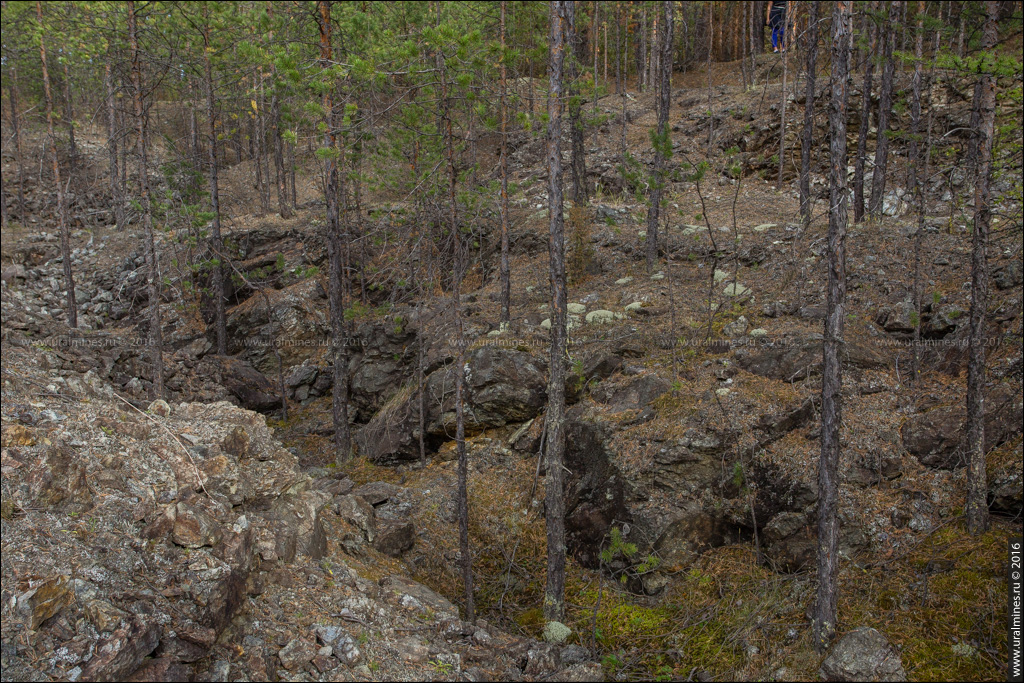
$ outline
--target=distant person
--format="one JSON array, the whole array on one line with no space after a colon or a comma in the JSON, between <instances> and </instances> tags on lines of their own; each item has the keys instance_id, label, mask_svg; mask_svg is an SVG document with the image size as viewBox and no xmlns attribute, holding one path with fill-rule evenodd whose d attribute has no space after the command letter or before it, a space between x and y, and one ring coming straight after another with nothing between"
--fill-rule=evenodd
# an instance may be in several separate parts
<instances>
[{"instance_id":1,"label":"distant person","mask_svg":"<svg viewBox=\"0 0 1024 683\"><path fill-rule=\"evenodd\" d=\"M787 0L771 0L769 3L766 23L771 27L771 38L774 53L785 52L785 31Z\"/></svg>"}]
</instances>

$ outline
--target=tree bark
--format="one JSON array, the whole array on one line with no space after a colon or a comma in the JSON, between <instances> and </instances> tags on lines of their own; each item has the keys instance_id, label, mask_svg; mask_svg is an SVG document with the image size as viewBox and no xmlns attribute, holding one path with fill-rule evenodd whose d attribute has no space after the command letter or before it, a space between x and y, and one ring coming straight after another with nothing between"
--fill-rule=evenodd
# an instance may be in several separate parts
<instances>
[{"instance_id":1,"label":"tree bark","mask_svg":"<svg viewBox=\"0 0 1024 683\"><path fill-rule=\"evenodd\" d=\"M672 149L668 121L671 97L673 4L666 0L663 4L664 18L659 36L661 57L661 67L657 133L654 146L654 163L652 185L647 220L646 249L646 266L648 274L653 273L657 261L660 208L665 186L665 166Z\"/></svg>"},{"instance_id":2,"label":"tree bark","mask_svg":"<svg viewBox=\"0 0 1024 683\"><path fill-rule=\"evenodd\" d=\"M460 564L463 582L466 621L475 622L475 605L473 591L472 558L468 530L469 517L468 508L468 458L465 441L465 340L461 308L461 281L464 275L463 246L458 223L456 190L458 176L455 157L453 123L451 109L451 96L447 79L447 67L443 49L437 52L437 62L441 91L441 116L444 150L448 180L447 214L449 229L453 239L454 268L451 304L453 311L457 348L455 374L456 444L458 460L457 497L460 550Z\"/></svg>"},{"instance_id":3,"label":"tree bark","mask_svg":"<svg viewBox=\"0 0 1024 683\"><path fill-rule=\"evenodd\" d=\"M706 60L708 109L708 130L707 153L710 154L714 135L714 124L712 86L712 56L713 42L711 38L714 21L712 4L708 2L708 42Z\"/></svg>"},{"instance_id":4,"label":"tree bark","mask_svg":"<svg viewBox=\"0 0 1024 683\"><path fill-rule=\"evenodd\" d=\"M66 289L66 313L68 324L71 328L77 328L77 309L70 248L70 234L64 190L60 169L54 123L53 103L45 43L46 34L41 2L37 0L36 5L37 18L40 28L40 53L47 121L47 130L51 154L52 170L56 187L57 205L57 218L59 226L63 273Z\"/></svg>"},{"instance_id":5,"label":"tree bark","mask_svg":"<svg viewBox=\"0 0 1024 683\"><path fill-rule=\"evenodd\" d=\"M131 75L134 88L133 99L138 141L140 200L142 206L143 244L148 273L148 285L149 331L148 342L150 346L153 370L152 387L152 399L164 398L162 343L162 325L160 307L159 272L154 236L151 201L148 174L146 118L143 106L143 93L139 45L134 1L127 2L129 39L131 54Z\"/></svg>"},{"instance_id":6,"label":"tree bark","mask_svg":"<svg viewBox=\"0 0 1024 683\"><path fill-rule=\"evenodd\" d=\"M507 80L506 49L506 2L502 0L500 7L500 26L501 57L500 68L500 104L501 128L499 164L501 177L500 198L501 242L500 273L500 326L507 328L510 321L510 265L508 185L507 128Z\"/></svg>"},{"instance_id":7,"label":"tree bark","mask_svg":"<svg viewBox=\"0 0 1024 683\"><path fill-rule=\"evenodd\" d=\"M322 97L322 107L325 119L325 129L323 141L325 168L325 192L328 257L328 294L332 335L332 357L333 369L332 414L336 452L336 463L339 467L347 463L351 454L351 439L348 411L348 356L344 322L345 308L344 303L343 262L345 243L339 209L339 194L338 149L336 141L336 117L332 94L334 90L333 85L325 84ZM318 0L318 20L320 55L320 68L325 71L331 67L332 55L331 0Z\"/></svg>"},{"instance_id":8,"label":"tree bark","mask_svg":"<svg viewBox=\"0 0 1024 683\"><path fill-rule=\"evenodd\" d=\"M912 96L910 132L908 146L908 171L907 188L914 196L919 208L919 217L923 217L924 199L918 169L920 164L919 143L922 109L921 105L923 45L924 34L923 21L925 9L924 0L918 0L918 16L916 26L914 72L912 78ZM923 227L920 219L914 237L914 289L913 294L915 309L917 316L914 322L914 335L912 381L916 386L919 380L920 366L919 341L920 342L922 305L920 291L920 251Z\"/></svg>"},{"instance_id":9,"label":"tree bark","mask_svg":"<svg viewBox=\"0 0 1024 683\"><path fill-rule=\"evenodd\" d=\"M820 0L815 0L811 5L811 11L806 43L806 77L804 119L801 153L801 169L799 185L801 212L805 227L809 224L811 211L810 190L810 173L814 123L814 106L816 79L816 68L818 33L818 24L820 9Z\"/></svg>"},{"instance_id":10,"label":"tree bark","mask_svg":"<svg viewBox=\"0 0 1024 683\"><path fill-rule=\"evenodd\" d=\"M111 63L113 55L109 53L104 70L104 79L108 125L109 184L110 186L115 224L119 232L125 228L124 191L118 169L118 136L115 89L113 82Z\"/></svg>"},{"instance_id":11,"label":"tree bark","mask_svg":"<svg viewBox=\"0 0 1024 683\"><path fill-rule=\"evenodd\" d=\"M787 1L783 26L783 36L780 42L783 53L783 71L781 105L779 152L776 189L781 190L783 183L783 171L785 162L786 142L787 85L788 73L788 58L789 52L786 48L789 43L791 31L793 6L792 2Z\"/></svg>"},{"instance_id":12,"label":"tree bark","mask_svg":"<svg viewBox=\"0 0 1024 683\"><path fill-rule=\"evenodd\" d=\"M66 54L63 63L64 87L64 114L65 124L67 128L69 149L68 157L69 175L69 181L74 184L74 180L78 157L73 115L72 85L69 64L69 58Z\"/></svg>"},{"instance_id":13,"label":"tree bark","mask_svg":"<svg viewBox=\"0 0 1024 683\"><path fill-rule=\"evenodd\" d=\"M260 216L266 215L269 211L269 192L268 183L269 179L264 172L263 164L266 141L265 136L265 121L262 76L253 75L253 109L252 113L253 141L253 154L255 161L256 186L260 204Z\"/></svg>"},{"instance_id":14,"label":"tree bark","mask_svg":"<svg viewBox=\"0 0 1024 683\"><path fill-rule=\"evenodd\" d=\"M991 220L991 183L993 147L995 128L995 79L992 73L982 72L979 77L979 86L974 93L979 97L976 108L980 113L977 180L975 184L975 206L972 251L972 271L967 400L967 466L968 490L966 511L967 527L970 533L977 535L988 529L990 523L987 502L987 481L984 440L985 325L988 300L988 271L986 250ZM982 39L982 50L991 51L997 42L998 1L986 0L985 5L986 17Z\"/></svg>"},{"instance_id":15,"label":"tree bark","mask_svg":"<svg viewBox=\"0 0 1024 683\"><path fill-rule=\"evenodd\" d=\"M882 210L886 184L886 173L889 144L888 134L892 103L895 62L893 55L900 0L893 0L889 7L887 27L882 33L884 43L883 52L883 68L880 95L877 140L872 177L871 194L868 212L873 217L877 217Z\"/></svg>"},{"instance_id":16,"label":"tree bark","mask_svg":"<svg viewBox=\"0 0 1024 683\"><path fill-rule=\"evenodd\" d=\"M584 139L584 126L582 118L582 107L583 101L580 92L579 80L581 75L584 54L582 48L582 40L576 28L574 3L569 6L567 17L566 32L567 49L571 50L567 71L568 85L570 137L571 143L571 169L573 188L572 199L575 207L584 207L587 202L587 196Z\"/></svg>"},{"instance_id":17,"label":"tree bark","mask_svg":"<svg viewBox=\"0 0 1024 683\"><path fill-rule=\"evenodd\" d=\"M224 280L225 271L223 262L226 258L221 229L219 194L218 161L218 144L216 127L217 115L215 93L210 55L210 28L208 4L204 3L204 29L203 27L205 92L208 117L208 146L209 182L212 217L211 221L213 246L215 252L212 267L212 297L214 304L214 319L217 354L227 356L227 343Z\"/></svg>"},{"instance_id":18,"label":"tree bark","mask_svg":"<svg viewBox=\"0 0 1024 683\"><path fill-rule=\"evenodd\" d=\"M838 534L838 468L840 444L842 375L841 360L846 289L845 274L845 239L847 224L847 152L846 133L849 59L851 50L851 8L849 2L840 0L835 3L832 20L832 65L830 111L830 206L828 236L828 282L823 354L821 419L821 449L818 473L818 498L817 595L812 625L814 647L822 652L835 634L837 618Z\"/></svg>"},{"instance_id":19,"label":"tree bark","mask_svg":"<svg viewBox=\"0 0 1024 683\"><path fill-rule=\"evenodd\" d=\"M287 181L284 160L284 144L280 124L280 104L275 94L272 99L272 110L274 143L274 159L278 206L279 214L282 219L289 219L292 215L292 210L289 201Z\"/></svg>"},{"instance_id":20,"label":"tree bark","mask_svg":"<svg viewBox=\"0 0 1024 683\"><path fill-rule=\"evenodd\" d=\"M865 24L870 37L865 62L865 70L861 95L861 113L860 117L854 175L854 223L863 222L865 211L864 181L867 153L867 139L870 128L871 106L871 95L875 62L875 53L880 32L880 28L875 25L873 14L877 9L877 0L871 0L868 13L865 18Z\"/></svg>"},{"instance_id":21,"label":"tree bark","mask_svg":"<svg viewBox=\"0 0 1024 683\"><path fill-rule=\"evenodd\" d=\"M550 9L548 122L547 141L549 218L549 267L551 294L551 330L550 365L546 422L547 462L546 495L547 559L547 578L543 610L547 621L563 621L565 613L564 599L566 552L564 494L564 464L565 361L567 342L567 305L561 161L562 78L565 54L565 33L569 18L571 0L551 0Z\"/></svg>"},{"instance_id":22,"label":"tree bark","mask_svg":"<svg viewBox=\"0 0 1024 683\"><path fill-rule=\"evenodd\" d=\"M11 79L9 87L9 102L11 111L12 133L15 150L15 154L18 171L18 196L19 222L24 223L27 219L26 214L24 192L25 181L24 160L22 152L20 130L20 115L18 101L17 71L16 66L12 60L10 68L11 72Z\"/></svg>"}]
</instances>

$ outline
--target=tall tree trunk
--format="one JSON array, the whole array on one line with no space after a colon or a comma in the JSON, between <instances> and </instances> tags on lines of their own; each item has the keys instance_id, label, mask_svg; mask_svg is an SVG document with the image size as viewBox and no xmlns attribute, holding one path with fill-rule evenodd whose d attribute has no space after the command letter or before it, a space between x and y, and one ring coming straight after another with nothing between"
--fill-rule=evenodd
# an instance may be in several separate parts
<instances>
[{"instance_id":1,"label":"tall tree trunk","mask_svg":"<svg viewBox=\"0 0 1024 683\"><path fill-rule=\"evenodd\" d=\"M805 227L809 224L811 211L810 192L810 172L814 122L814 107L816 76L816 67L818 32L818 23L820 8L820 0L815 0L811 6L811 13L806 42L806 76L804 122L802 138L801 159L801 170L799 183L801 212Z\"/></svg>"},{"instance_id":2,"label":"tall tree trunk","mask_svg":"<svg viewBox=\"0 0 1024 683\"><path fill-rule=\"evenodd\" d=\"M107 112L108 128L109 182L110 186L115 224L119 232L125 228L124 191L118 169L118 136L115 89L113 82L111 63L113 55L109 53L104 68L105 101Z\"/></svg>"},{"instance_id":3,"label":"tall tree trunk","mask_svg":"<svg viewBox=\"0 0 1024 683\"><path fill-rule=\"evenodd\" d=\"M193 176L194 180L190 182L192 189L198 192L199 189L198 184L200 176L200 170L202 166L201 148L197 115L198 103L197 104L193 81L190 78L189 85L190 102L189 111L189 131L190 139L191 163L194 174Z\"/></svg>"},{"instance_id":4,"label":"tall tree trunk","mask_svg":"<svg viewBox=\"0 0 1024 683\"><path fill-rule=\"evenodd\" d=\"M582 118L582 99L579 82L581 75L584 54L582 47L582 41L575 24L575 2L568 7L566 31L567 50L570 50L567 74L568 81L569 119L571 147L571 170L573 187L572 199L575 207L584 207L587 202L587 196L584 139L584 126Z\"/></svg>"},{"instance_id":5,"label":"tall tree trunk","mask_svg":"<svg viewBox=\"0 0 1024 683\"><path fill-rule=\"evenodd\" d=\"M219 199L217 119L215 93L210 55L210 28L208 3L204 3L204 25L203 29L205 90L208 119L208 146L209 182L212 218L211 222L213 246L215 255L212 271L212 297L214 301L214 319L217 354L227 355L227 342L224 279L225 272L224 261L227 257L222 238Z\"/></svg>"},{"instance_id":6,"label":"tall tree trunk","mask_svg":"<svg viewBox=\"0 0 1024 683\"><path fill-rule=\"evenodd\" d=\"M608 35L609 31L606 17L603 23L604 32L604 37L603 58L604 72L603 78L606 89L609 81L608 60ZM595 4L599 4L596 0L595 0Z\"/></svg>"},{"instance_id":7,"label":"tall tree trunk","mask_svg":"<svg viewBox=\"0 0 1024 683\"><path fill-rule=\"evenodd\" d=\"M741 66L741 76L743 89L745 93L750 85L750 77L748 73L748 63L746 58L747 34L749 23L746 19L747 18L748 2L742 2L739 14L739 20L737 24L739 31L738 41Z\"/></svg>"},{"instance_id":8,"label":"tall tree trunk","mask_svg":"<svg viewBox=\"0 0 1024 683\"><path fill-rule=\"evenodd\" d=\"M592 27L591 31L593 44L593 87L592 100L593 112L596 117L597 112L598 92L599 38L599 25L598 20L600 3L596 0L593 3L593 8Z\"/></svg>"},{"instance_id":9,"label":"tall tree trunk","mask_svg":"<svg viewBox=\"0 0 1024 683\"><path fill-rule=\"evenodd\" d=\"M714 19L712 3L708 3L708 42L706 60L708 109L708 130L707 153L710 154L714 135L714 122L713 107L712 84L712 59L713 43L712 39Z\"/></svg>"},{"instance_id":10,"label":"tall tree trunk","mask_svg":"<svg viewBox=\"0 0 1024 683\"><path fill-rule=\"evenodd\" d=\"M551 296L551 338L546 431L547 452L546 471L547 578L543 610L547 621L563 621L565 613L564 597L566 552L564 490L564 464L565 360L567 345L567 306L563 201L561 174L561 152L562 82L565 53L565 33L570 20L571 0L551 0L550 9L548 123L547 156L548 161L549 239L549 265Z\"/></svg>"},{"instance_id":11,"label":"tall tree trunk","mask_svg":"<svg viewBox=\"0 0 1024 683\"><path fill-rule=\"evenodd\" d=\"M843 341L844 313L846 289L845 274L845 239L847 224L847 150L846 133L849 61L851 49L851 5L848 1L840 0L834 4L832 23L832 65L830 111L830 206L828 236L828 281L823 359L821 417L821 449L818 473L818 497L817 596L812 624L814 646L819 652L823 651L835 634L837 621L838 533L838 468L840 444L842 374L840 354Z\"/></svg>"},{"instance_id":12,"label":"tall tree trunk","mask_svg":"<svg viewBox=\"0 0 1024 683\"><path fill-rule=\"evenodd\" d=\"M778 170L776 189L781 189L783 184L783 173L785 161L786 143L787 84L788 72L788 60L789 52L786 48L791 34L790 26L794 23L792 15L793 9L793 2L787 2L783 24L783 35L780 41L783 52L783 72L781 101L780 132Z\"/></svg>"},{"instance_id":13,"label":"tall tree trunk","mask_svg":"<svg viewBox=\"0 0 1024 683\"><path fill-rule=\"evenodd\" d=\"M289 219L293 215L289 200L287 178L284 161L284 143L281 130L280 111L280 104L275 94L272 99L272 118L275 174L279 215L283 219Z\"/></svg>"},{"instance_id":14,"label":"tall tree trunk","mask_svg":"<svg viewBox=\"0 0 1024 683\"><path fill-rule=\"evenodd\" d=\"M886 174L889 145L888 134L892 103L895 62L893 54L901 0L893 0L889 5L888 23L883 32L883 69L880 96L877 140L872 177L871 194L868 211L872 217L876 217L882 212L886 183Z\"/></svg>"},{"instance_id":15,"label":"tall tree trunk","mask_svg":"<svg viewBox=\"0 0 1024 683\"><path fill-rule=\"evenodd\" d=\"M298 207L297 202L296 175L295 148L295 143L288 142L288 172L291 197L291 205L296 211Z\"/></svg>"},{"instance_id":16,"label":"tall tree trunk","mask_svg":"<svg viewBox=\"0 0 1024 683\"><path fill-rule=\"evenodd\" d=\"M978 534L988 529L990 520L987 504L987 481L984 442L985 324L988 300L988 271L986 250L991 220L991 182L995 116L995 78L991 73L983 72L979 78L980 87L974 92L979 98L974 107L980 112L979 122L978 169L974 201L975 205L972 253L972 272L967 400L967 469L968 489L966 513L968 531L973 534ZM986 16L982 39L982 50L992 51L997 41L998 2L987 0L985 4Z\"/></svg>"},{"instance_id":17,"label":"tall tree trunk","mask_svg":"<svg viewBox=\"0 0 1024 683\"><path fill-rule=\"evenodd\" d=\"M865 210L864 181L867 152L867 139L870 129L871 107L871 95L875 62L875 53L881 29L876 26L873 16L878 6L877 0L872 0L869 6L869 10L865 17L865 25L869 40L865 62L865 71L861 95L861 107L854 175L854 222L859 223L863 221Z\"/></svg>"},{"instance_id":18,"label":"tall tree trunk","mask_svg":"<svg viewBox=\"0 0 1024 683\"><path fill-rule=\"evenodd\" d=\"M501 240L500 275L500 329L507 328L510 321L510 265L508 185L507 131L507 75L506 52L506 1L502 0L500 4L500 22L499 26L501 47L500 76L500 104L501 130L499 163L501 176L500 199Z\"/></svg>"},{"instance_id":19,"label":"tall tree trunk","mask_svg":"<svg viewBox=\"0 0 1024 683\"><path fill-rule=\"evenodd\" d=\"M325 84L322 97L325 129L323 141L325 169L325 192L328 257L328 294L332 335L333 388L332 393L332 415L336 453L336 463L339 467L347 463L351 454L351 439L348 411L348 352L345 338L343 264L345 245L339 209L339 174L337 162L336 121L335 107L332 97L334 90L333 84ZM325 71L329 69L332 59L331 0L318 0L318 20L320 55L320 68Z\"/></svg>"},{"instance_id":20,"label":"tall tree trunk","mask_svg":"<svg viewBox=\"0 0 1024 683\"><path fill-rule=\"evenodd\" d=\"M272 152L275 171L275 183L277 192L278 208L279 215L283 219L291 219L292 211L289 202L287 180L284 163L284 142L282 137L280 103L276 89L277 83L277 69L276 64L271 67L274 80L274 91L271 97L271 124L273 131L273 148ZM268 0L266 4L266 10L268 19L272 20L274 3ZM269 42L274 43L274 33L272 29L268 35Z\"/></svg>"},{"instance_id":21,"label":"tall tree trunk","mask_svg":"<svg viewBox=\"0 0 1024 683\"><path fill-rule=\"evenodd\" d=\"M921 103L923 59L923 46L924 34L923 23L925 7L924 0L918 0L918 14L916 26L914 72L912 78L912 96L910 132L908 146L908 171L907 188L914 196L919 208L923 209L924 198L920 181L919 167L920 163L919 142L922 110ZM914 335L912 381L917 386L920 370L920 362L919 345L921 329L920 264L920 246L923 228L919 219L914 238L914 285L913 298L917 316L914 322ZM919 211L919 216L923 215L923 211Z\"/></svg>"},{"instance_id":22,"label":"tall tree trunk","mask_svg":"<svg viewBox=\"0 0 1024 683\"><path fill-rule=\"evenodd\" d=\"M66 54L63 62L64 90L64 118L68 136L68 152L69 182L74 183L78 156L76 139L74 127L72 89L71 78L69 64L69 58Z\"/></svg>"},{"instance_id":23,"label":"tall tree trunk","mask_svg":"<svg viewBox=\"0 0 1024 683\"><path fill-rule=\"evenodd\" d=\"M131 54L131 75L134 89L133 96L134 110L138 139L138 152L140 195L140 202L142 206L143 244L148 273L147 286L149 317L149 341L153 371L151 394L153 398L164 398L162 343L162 325L160 307L159 272L155 246L148 172L146 116L143 106L143 92L140 56L134 0L127 2L129 39Z\"/></svg>"},{"instance_id":24,"label":"tall tree trunk","mask_svg":"<svg viewBox=\"0 0 1024 683\"><path fill-rule=\"evenodd\" d=\"M654 164L650 202L647 219L646 250L646 265L648 274L653 273L657 261L660 208L665 185L665 166L672 149L668 121L671 97L672 55L673 3L667 0L663 4L664 15L660 35L661 68L657 132L654 147Z\"/></svg>"},{"instance_id":25,"label":"tall tree trunk","mask_svg":"<svg viewBox=\"0 0 1024 683\"><path fill-rule=\"evenodd\" d=\"M625 194L626 182L626 143L627 113L626 70L628 66L627 55L623 40L622 33L628 33L628 13L626 18L627 24L627 31L623 31L620 3L616 3L617 18L617 86L621 104L620 121L619 160L623 191Z\"/></svg>"},{"instance_id":26,"label":"tall tree trunk","mask_svg":"<svg viewBox=\"0 0 1024 683\"><path fill-rule=\"evenodd\" d=\"M269 201L269 195L268 178L263 166L266 145L264 104L263 91L263 77L254 75L253 80L254 91L253 96L253 154L255 158L256 185L260 204L260 217L270 212Z\"/></svg>"},{"instance_id":27,"label":"tall tree trunk","mask_svg":"<svg viewBox=\"0 0 1024 683\"><path fill-rule=\"evenodd\" d=\"M22 152L20 130L21 120L18 101L17 68L12 59L10 66L9 102L11 111L12 135L15 148L15 154L18 171L18 220L23 224L27 221L24 192L25 181L24 160Z\"/></svg>"},{"instance_id":28,"label":"tall tree trunk","mask_svg":"<svg viewBox=\"0 0 1024 683\"><path fill-rule=\"evenodd\" d=\"M475 622L475 605L473 591L472 558L468 529L469 518L468 507L468 460L465 441L465 340L461 308L461 282L464 275L463 246L458 223L456 190L458 176L455 157L453 123L446 60L443 49L439 49L436 58L441 90L441 122L448 184L447 193L447 216L453 241L454 267L452 294L451 302L457 339L455 374L456 440L458 463L457 501L460 548L460 564L463 581L466 621ZM440 16L440 2L437 12Z\"/></svg>"},{"instance_id":29,"label":"tall tree trunk","mask_svg":"<svg viewBox=\"0 0 1024 683\"><path fill-rule=\"evenodd\" d=\"M57 218L59 226L63 273L66 289L66 315L70 328L77 328L77 310L74 280L72 270L70 243L70 234L64 190L60 169L54 123L53 103L45 43L46 29L43 19L42 4L37 0L36 10L40 31L40 53L47 121L47 130L51 152L52 171L56 188L57 204Z\"/></svg>"},{"instance_id":30,"label":"tall tree trunk","mask_svg":"<svg viewBox=\"0 0 1024 683\"><path fill-rule=\"evenodd\" d=\"M647 33L646 6L641 2L641 11L638 23L637 35L635 48L636 52L637 82L637 89L638 93L642 93L646 84L645 81L647 71L645 62L646 56Z\"/></svg>"}]
</instances>

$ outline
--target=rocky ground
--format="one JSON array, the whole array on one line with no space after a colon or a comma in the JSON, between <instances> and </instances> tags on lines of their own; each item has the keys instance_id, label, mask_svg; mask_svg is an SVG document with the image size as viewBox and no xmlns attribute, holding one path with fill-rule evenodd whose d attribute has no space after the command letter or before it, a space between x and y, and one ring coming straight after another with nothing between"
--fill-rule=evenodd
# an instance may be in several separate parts
<instances>
[{"instance_id":1,"label":"rocky ground","mask_svg":"<svg viewBox=\"0 0 1024 683\"><path fill-rule=\"evenodd\" d=\"M546 398L548 304L545 176L541 141L524 136L515 143L512 327L498 329L495 217L484 212L472 227L478 248L461 303L466 318L471 525L481 621L460 621L454 493L453 348L444 293L414 305L392 247L364 244L368 291L353 309L350 374L358 459L340 472L333 463L321 209L309 204L290 221L248 215L244 165L228 170L233 278L228 315L230 359L212 353L209 303L178 267L199 249L175 231L161 232L168 401L150 403L144 315L145 289L135 244L98 218L76 225L73 242L82 332L73 339L63 323L61 263L43 189L31 191L33 217L3 234L3 666L10 679L263 680L573 680L646 678L861 678L873 676L919 679L996 677L1005 648L1004 540L1022 529L1021 242L1019 187L1004 179L996 191L1004 198L989 257L993 280L986 424L993 531L977 539L965 535L961 518L966 483L961 454L969 266L967 177L952 165L930 185L920 256L923 305L920 378L913 379L915 222L896 179L882 219L851 227L841 475L842 640L824 660L810 649L806 612L812 602L825 218L820 207L806 230L798 223L790 163L782 191L774 188L779 85L744 93L722 73L709 116L702 74L680 75L673 106L674 172L659 273L643 270L645 206L623 188L617 166L621 100L610 95L597 104L606 117L588 135L588 173L599 190L580 234L589 249L569 293L571 330L568 427L569 640L557 646L542 642L544 468L537 462ZM970 112L962 83L936 85L937 130L959 130ZM627 99L627 139L642 164L655 114L650 95ZM366 217L377 225L413 219L409 206L380 201ZM710 169L697 181L691 171L706 157ZM953 155L962 143L954 135L942 144ZM898 150L892 177L904 177ZM420 458L420 405L426 459ZM759 66L768 82L776 62Z\"/></svg>"}]
</instances>

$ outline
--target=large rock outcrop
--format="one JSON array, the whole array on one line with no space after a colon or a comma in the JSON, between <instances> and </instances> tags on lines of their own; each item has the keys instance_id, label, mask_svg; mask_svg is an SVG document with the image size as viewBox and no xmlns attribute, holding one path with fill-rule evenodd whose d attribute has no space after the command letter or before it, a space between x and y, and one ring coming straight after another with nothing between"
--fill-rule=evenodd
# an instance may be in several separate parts
<instances>
[{"instance_id":1,"label":"large rock outcrop","mask_svg":"<svg viewBox=\"0 0 1024 683\"><path fill-rule=\"evenodd\" d=\"M965 464L965 456L962 442L965 432L966 406L962 403L936 407L908 419L900 429L904 447L924 465L942 469L955 469ZM999 385L987 393L985 402L984 433L984 448L986 452L1000 445L1021 432L1024 408L1020 394L1005 386Z\"/></svg>"},{"instance_id":2,"label":"large rock outcrop","mask_svg":"<svg viewBox=\"0 0 1024 683\"><path fill-rule=\"evenodd\" d=\"M546 381L544 367L537 359L525 352L497 347L484 347L468 352L464 369L467 393L465 409L466 431L471 433L490 427L498 427L527 421L539 413L546 401ZM378 463L390 463L418 458L419 395L414 386L407 386L396 394L357 435L360 452ZM454 399L456 367L446 366L431 373L425 383L425 411L426 439L431 450L455 436L455 414Z\"/></svg>"}]
</instances>

